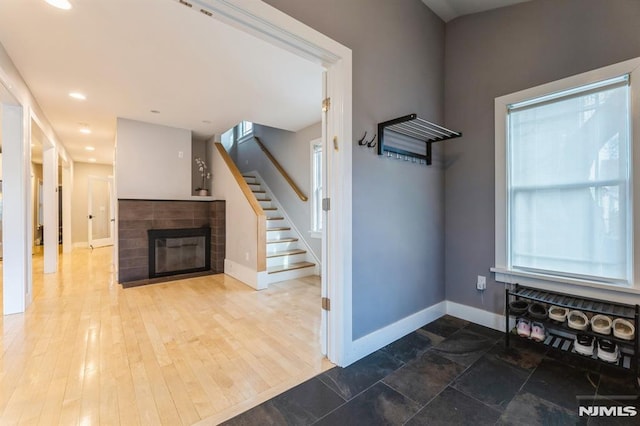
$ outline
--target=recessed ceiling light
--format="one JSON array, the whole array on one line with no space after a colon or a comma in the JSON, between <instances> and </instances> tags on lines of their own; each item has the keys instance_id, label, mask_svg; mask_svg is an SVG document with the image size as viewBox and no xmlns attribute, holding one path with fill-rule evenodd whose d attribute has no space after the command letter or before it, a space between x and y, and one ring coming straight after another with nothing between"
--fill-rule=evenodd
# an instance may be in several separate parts
<instances>
[{"instance_id":1,"label":"recessed ceiling light","mask_svg":"<svg viewBox=\"0 0 640 426\"><path fill-rule=\"evenodd\" d=\"M70 92L69 95L71 97L78 100L86 100L86 95L82 94L84 93L76 92Z\"/></svg>"},{"instance_id":2,"label":"recessed ceiling light","mask_svg":"<svg viewBox=\"0 0 640 426\"><path fill-rule=\"evenodd\" d=\"M84 127L79 130L79 131L84 134L90 134L91 132L91 131L88 127Z\"/></svg>"},{"instance_id":3,"label":"recessed ceiling light","mask_svg":"<svg viewBox=\"0 0 640 426\"><path fill-rule=\"evenodd\" d=\"M159 114L161 112L157 110L151 110L150 112L155 114Z\"/></svg>"},{"instance_id":4,"label":"recessed ceiling light","mask_svg":"<svg viewBox=\"0 0 640 426\"><path fill-rule=\"evenodd\" d=\"M92 163L95 163L96 161L96 159L94 158L89 158L88 161Z\"/></svg>"},{"instance_id":5,"label":"recessed ceiling light","mask_svg":"<svg viewBox=\"0 0 640 426\"><path fill-rule=\"evenodd\" d=\"M95 147L91 146L87 146L86 145L85 150L90 151L95 151Z\"/></svg>"},{"instance_id":6,"label":"recessed ceiling light","mask_svg":"<svg viewBox=\"0 0 640 426\"><path fill-rule=\"evenodd\" d=\"M60 9L67 10L71 9L72 7L71 3L67 0L45 0L48 4L52 6Z\"/></svg>"}]
</instances>

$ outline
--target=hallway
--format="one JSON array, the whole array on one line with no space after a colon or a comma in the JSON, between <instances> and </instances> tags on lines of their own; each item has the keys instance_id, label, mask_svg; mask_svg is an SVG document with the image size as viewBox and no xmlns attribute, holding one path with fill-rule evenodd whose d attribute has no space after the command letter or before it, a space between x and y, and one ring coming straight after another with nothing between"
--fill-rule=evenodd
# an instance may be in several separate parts
<instances>
[{"instance_id":1,"label":"hallway","mask_svg":"<svg viewBox=\"0 0 640 426\"><path fill-rule=\"evenodd\" d=\"M151 424L190 425L205 418L209 424L225 420L331 367L330 363L320 355L320 287L318 277L287 281L258 292L225 275L216 275L123 290L113 279L112 247L93 250L81 249L61 255L58 274L42 275L42 257L34 256L34 300L26 313L0 317L0 424Z\"/></svg>"}]
</instances>

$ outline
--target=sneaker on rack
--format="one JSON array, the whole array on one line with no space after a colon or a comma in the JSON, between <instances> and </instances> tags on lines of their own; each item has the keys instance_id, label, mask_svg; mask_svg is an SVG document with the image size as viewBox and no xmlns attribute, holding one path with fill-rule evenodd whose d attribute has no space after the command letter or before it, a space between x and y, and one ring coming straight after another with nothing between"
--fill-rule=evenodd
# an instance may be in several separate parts
<instances>
[{"instance_id":1,"label":"sneaker on rack","mask_svg":"<svg viewBox=\"0 0 640 426\"><path fill-rule=\"evenodd\" d=\"M532 322L531 325L531 333L530 338L535 341L540 342L544 341L546 337L546 333L545 328L543 324L539 322Z\"/></svg>"},{"instance_id":2,"label":"sneaker on rack","mask_svg":"<svg viewBox=\"0 0 640 426\"><path fill-rule=\"evenodd\" d=\"M619 350L618 345L610 340L606 339L598 339L598 347L597 354L598 358L604 361L612 363L616 363L618 361L620 354Z\"/></svg>"},{"instance_id":3,"label":"sneaker on rack","mask_svg":"<svg viewBox=\"0 0 640 426\"><path fill-rule=\"evenodd\" d=\"M574 350L579 354L587 356L592 356L594 352L594 340L593 336L588 335L584 334L577 334L574 343Z\"/></svg>"},{"instance_id":4,"label":"sneaker on rack","mask_svg":"<svg viewBox=\"0 0 640 426\"><path fill-rule=\"evenodd\" d=\"M529 320L525 318L518 318L517 321L517 334L521 337L529 338L531 334L531 326Z\"/></svg>"}]
</instances>

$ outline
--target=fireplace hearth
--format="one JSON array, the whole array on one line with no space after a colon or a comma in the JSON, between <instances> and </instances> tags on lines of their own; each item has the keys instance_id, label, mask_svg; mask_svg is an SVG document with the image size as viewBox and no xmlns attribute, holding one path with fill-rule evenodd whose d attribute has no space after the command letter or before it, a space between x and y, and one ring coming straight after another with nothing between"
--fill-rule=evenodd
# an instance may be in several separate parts
<instances>
[{"instance_id":1,"label":"fireplace hearth","mask_svg":"<svg viewBox=\"0 0 640 426\"><path fill-rule=\"evenodd\" d=\"M149 278L153 278L207 271L211 269L211 258L210 254L211 246L211 230L209 227L174 229L148 229L149 257Z\"/></svg>"}]
</instances>

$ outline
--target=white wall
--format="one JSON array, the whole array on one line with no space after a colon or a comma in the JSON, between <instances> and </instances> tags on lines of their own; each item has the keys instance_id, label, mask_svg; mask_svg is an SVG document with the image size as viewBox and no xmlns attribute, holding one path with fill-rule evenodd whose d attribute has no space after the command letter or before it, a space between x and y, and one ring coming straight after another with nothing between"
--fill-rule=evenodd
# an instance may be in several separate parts
<instances>
[{"instance_id":1,"label":"white wall","mask_svg":"<svg viewBox=\"0 0 640 426\"><path fill-rule=\"evenodd\" d=\"M103 177L106 178L113 175L113 166L107 165L75 162L74 166L73 175L73 195L71 205L72 240L74 245L81 246L86 246L88 243L88 180L89 176Z\"/></svg>"},{"instance_id":2,"label":"white wall","mask_svg":"<svg viewBox=\"0 0 640 426\"><path fill-rule=\"evenodd\" d=\"M152 124L121 118L117 118L115 182L117 199L139 199L178 200L191 198L192 174L191 135L190 130Z\"/></svg>"}]
</instances>

